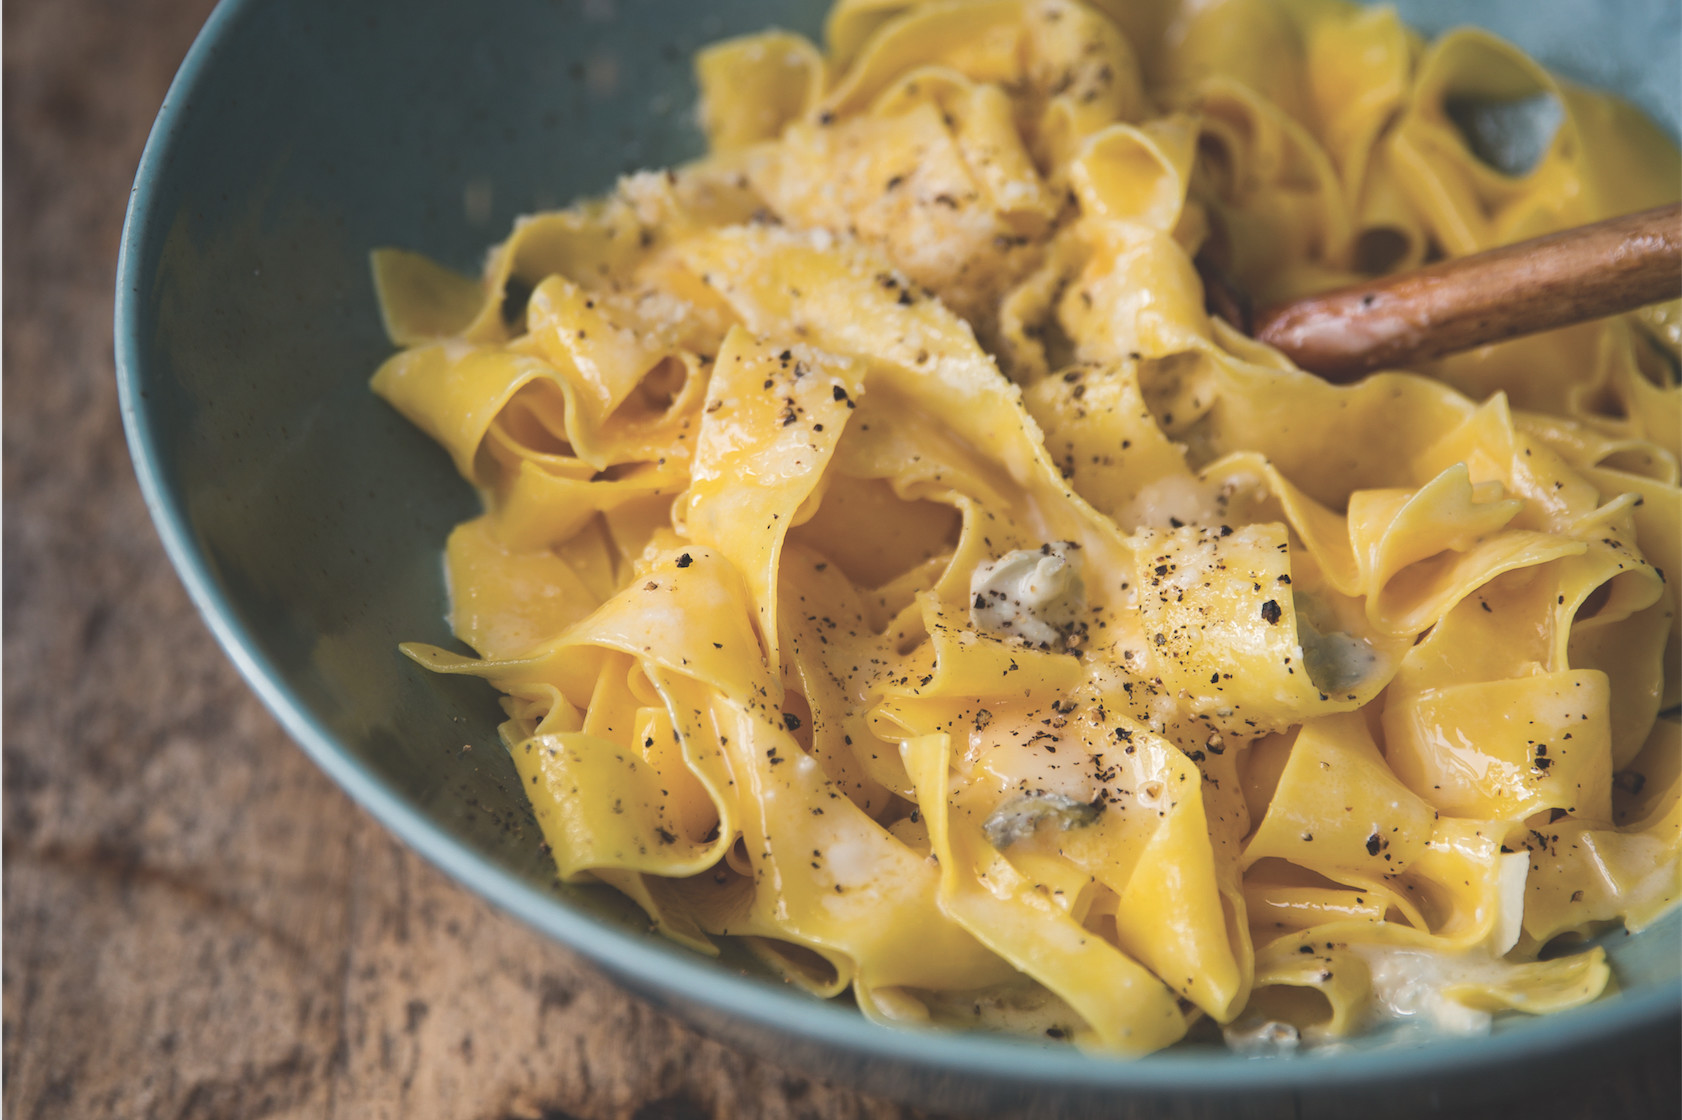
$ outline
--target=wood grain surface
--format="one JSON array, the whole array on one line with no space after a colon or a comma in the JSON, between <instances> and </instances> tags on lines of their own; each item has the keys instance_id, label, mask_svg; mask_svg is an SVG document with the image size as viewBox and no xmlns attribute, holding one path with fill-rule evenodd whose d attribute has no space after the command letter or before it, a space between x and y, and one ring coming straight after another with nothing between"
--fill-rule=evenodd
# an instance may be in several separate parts
<instances>
[{"instance_id":1,"label":"wood grain surface","mask_svg":"<svg viewBox=\"0 0 1682 1120\"><path fill-rule=\"evenodd\" d=\"M895 1120L930 1115L796 1076L698 1037L622 992L568 952L486 905L402 848L339 792L282 733L224 660L170 570L144 511L124 449L112 374L111 293L122 210L147 129L175 68L209 9L208 0L17 0L4 6L4 1111L8 1118L416 1118L420 1120L666 1120L737 1117ZM1677 1054L1634 1053L1593 1081L1510 1104L1530 1117L1677 1115Z\"/></svg>"},{"instance_id":2,"label":"wood grain surface","mask_svg":"<svg viewBox=\"0 0 1682 1120\"><path fill-rule=\"evenodd\" d=\"M1302 367L1335 382L1349 382L1378 369L1417 368L1421 363L1483 345L1625 312L1675 297L1682 288L1682 204L1670 204L1385 276L1259 311L1254 317L1253 336L1275 347Z\"/></svg>"}]
</instances>

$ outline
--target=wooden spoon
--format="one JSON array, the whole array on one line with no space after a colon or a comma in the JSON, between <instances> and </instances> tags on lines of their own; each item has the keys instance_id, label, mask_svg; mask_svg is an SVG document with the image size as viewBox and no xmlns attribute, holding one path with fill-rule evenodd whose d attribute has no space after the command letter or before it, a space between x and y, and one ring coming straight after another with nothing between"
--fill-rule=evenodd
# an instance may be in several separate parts
<instances>
[{"instance_id":1,"label":"wooden spoon","mask_svg":"<svg viewBox=\"0 0 1682 1120\"><path fill-rule=\"evenodd\" d=\"M1640 212L1396 274L1246 314L1246 301L1217 270L1199 258L1210 310L1260 340L1276 347L1302 368L1338 383L1381 368L1404 368L1470 348L1619 313L1682 295L1682 203Z\"/></svg>"}]
</instances>

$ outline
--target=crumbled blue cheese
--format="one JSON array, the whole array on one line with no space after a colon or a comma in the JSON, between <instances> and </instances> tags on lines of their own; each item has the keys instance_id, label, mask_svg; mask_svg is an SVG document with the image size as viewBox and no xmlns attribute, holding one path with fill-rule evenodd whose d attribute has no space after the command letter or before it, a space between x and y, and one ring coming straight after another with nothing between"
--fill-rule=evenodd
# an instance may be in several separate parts
<instances>
[{"instance_id":1,"label":"crumbled blue cheese","mask_svg":"<svg viewBox=\"0 0 1682 1120\"><path fill-rule=\"evenodd\" d=\"M1343 693L1358 687L1379 669L1379 655L1364 638L1339 631L1321 633L1299 613L1298 626L1304 666L1312 682L1326 693Z\"/></svg>"},{"instance_id":2,"label":"crumbled blue cheese","mask_svg":"<svg viewBox=\"0 0 1682 1120\"><path fill-rule=\"evenodd\" d=\"M984 821L983 832L993 847L1002 849L1035 833L1044 825L1052 824L1063 830L1086 826L1095 822L1103 809L1103 801L1082 802L1063 794L1040 790L1009 797Z\"/></svg>"},{"instance_id":3,"label":"crumbled blue cheese","mask_svg":"<svg viewBox=\"0 0 1682 1120\"><path fill-rule=\"evenodd\" d=\"M971 625L978 630L1019 639L1037 648L1062 650L1080 647L1083 630L1084 588L1079 570L1078 545L1072 542L1052 542L1033 550L1015 550L976 568L971 578Z\"/></svg>"}]
</instances>

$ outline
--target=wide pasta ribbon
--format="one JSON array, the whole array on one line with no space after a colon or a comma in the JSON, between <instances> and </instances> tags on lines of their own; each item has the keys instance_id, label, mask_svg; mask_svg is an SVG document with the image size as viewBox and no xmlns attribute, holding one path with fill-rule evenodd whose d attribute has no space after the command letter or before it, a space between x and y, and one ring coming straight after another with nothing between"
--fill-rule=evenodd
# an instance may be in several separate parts
<instances>
[{"instance_id":1,"label":"wide pasta ribbon","mask_svg":"<svg viewBox=\"0 0 1682 1120\"><path fill-rule=\"evenodd\" d=\"M474 654L404 646L427 669L484 678L503 692L502 736L561 878L618 889L669 936L708 954L727 936L806 992L852 996L874 1020L1065 1038L1118 1055L1167 1047L1206 1017L1238 1047L1321 1043L1392 1018L1481 1031L1495 1012L1543 1013L1591 1001L1611 982L1604 952L1559 950L1616 922L1640 929L1682 895L1682 597L1681 303L1330 386L1206 311L1198 255L1266 302L1677 197L1678 155L1629 107L1554 79L1499 39L1458 31L1428 46L1383 8L1273 0L839 0L822 48L781 30L719 43L696 60L711 156L678 170L627 175L606 198L522 219L472 277L403 250L376 251L373 276L394 354L373 388L437 442L485 504L444 543L452 629ZM1529 153L1488 143L1516 99L1543 124Z\"/></svg>"}]
</instances>

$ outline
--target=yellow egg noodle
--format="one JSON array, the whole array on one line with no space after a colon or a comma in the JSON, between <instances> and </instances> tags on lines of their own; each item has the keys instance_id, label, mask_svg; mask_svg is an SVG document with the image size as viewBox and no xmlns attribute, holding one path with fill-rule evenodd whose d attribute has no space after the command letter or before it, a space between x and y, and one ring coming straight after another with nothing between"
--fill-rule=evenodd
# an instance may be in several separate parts
<instances>
[{"instance_id":1,"label":"yellow egg noodle","mask_svg":"<svg viewBox=\"0 0 1682 1120\"><path fill-rule=\"evenodd\" d=\"M483 676L505 694L503 734L563 880L611 883L668 935L707 953L728 935L814 994L851 992L868 1017L1065 1037L1097 1051L1141 1055L1197 1032L1249 1050L1336 1040L1390 1017L1474 1031L1498 1011L1547 1012L1593 1000L1610 982L1602 949L1554 943L1652 920L1677 897L1682 796L1676 572L1682 567L1677 303L1333 387L1207 315L1192 254L1208 246L1262 303L1676 199L1682 168L1673 144L1625 104L1555 79L1502 40L1468 29L1427 44L1387 10L1324 0L841 0L827 18L827 52L779 30L718 44L697 60L711 155L684 169L626 177L610 197L523 219L473 279L396 249L375 254L376 281L397 353L374 376L376 391L444 446L486 504L446 544L453 629L478 656L405 646L427 668ZM1472 153L1457 106L1552 96L1561 122L1533 169L1508 175Z\"/></svg>"}]
</instances>

